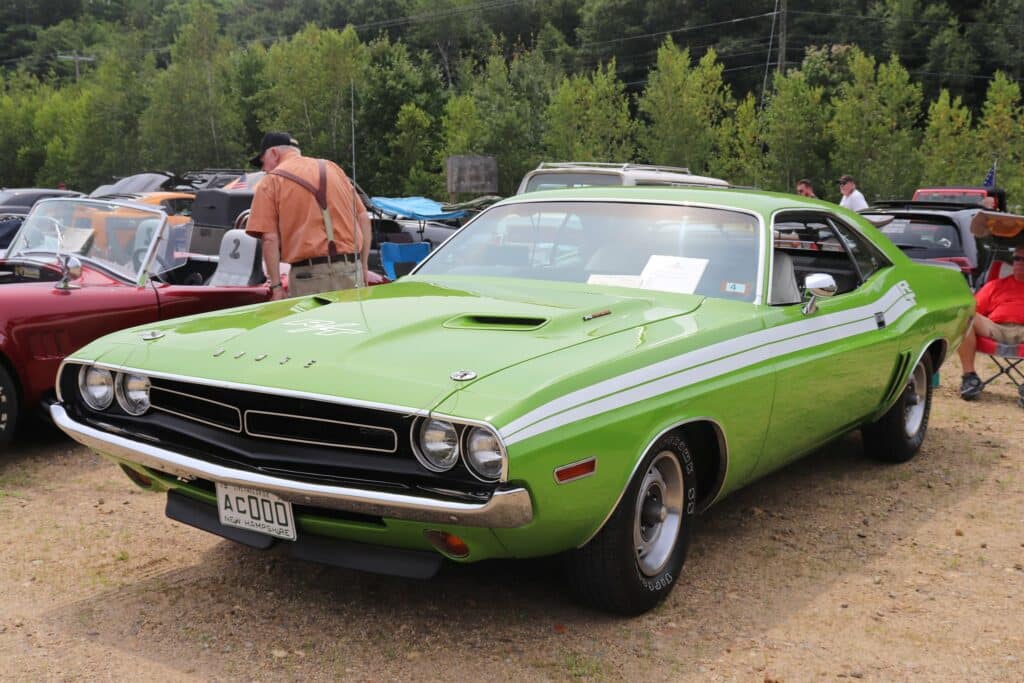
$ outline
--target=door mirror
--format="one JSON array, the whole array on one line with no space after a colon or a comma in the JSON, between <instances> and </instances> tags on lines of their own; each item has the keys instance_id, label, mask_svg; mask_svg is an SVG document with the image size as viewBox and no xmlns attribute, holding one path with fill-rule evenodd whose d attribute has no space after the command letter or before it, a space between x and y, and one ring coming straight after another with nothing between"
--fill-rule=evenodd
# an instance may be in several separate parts
<instances>
[{"instance_id":1,"label":"door mirror","mask_svg":"<svg viewBox=\"0 0 1024 683\"><path fill-rule=\"evenodd\" d=\"M805 279L805 295L808 299L802 308L803 315L810 315L816 312L817 308L817 299L820 297L832 297L837 291L837 286L832 275L821 273L815 273L808 275Z\"/></svg>"},{"instance_id":2,"label":"door mirror","mask_svg":"<svg viewBox=\"0 0 1024 683\"><path fill-rule=\"evenodd\" d=\"M66 255L61 258L62 274L61 280L55 285L55 289L64 290L76 289L80 286L69 283L80 278L82 273L82 266L79 259L70 255Z\"/></svg>"}]
</instances>

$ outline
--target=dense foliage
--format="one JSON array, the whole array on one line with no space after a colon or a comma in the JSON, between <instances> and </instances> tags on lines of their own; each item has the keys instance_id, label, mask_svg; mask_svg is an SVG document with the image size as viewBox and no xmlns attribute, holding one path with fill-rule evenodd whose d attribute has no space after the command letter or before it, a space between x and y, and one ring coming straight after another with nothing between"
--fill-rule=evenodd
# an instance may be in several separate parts
<instances>
[{"instance_id":1,"label":"dense foliage","mask_svg":"<svg viewBox=\"0 0 1024 683\"><path fill-rule=\"evenodd\" d=\"M289 129L301 142L305 153L339 160L372 194L443 194L445 156L468 153L496 156L502 193L511 193L524 172L542 160L644 161L684 166L741 184L790 192L796 179L809 176L825 198L839 198L832 180L841 173L854 174L868 197L906 196L919 182L979 184L996 158L999 182L1017 205L1024 196L1022 100L1024 1L810 0L782 15L771 0L741 4L692 0L105 0L13 0L0 6L0 186L57 185L87 190L114 177L142 170L242 166L265 129ZM778 44L785 25L785 51Z\"/></svg>"}]
</instances>

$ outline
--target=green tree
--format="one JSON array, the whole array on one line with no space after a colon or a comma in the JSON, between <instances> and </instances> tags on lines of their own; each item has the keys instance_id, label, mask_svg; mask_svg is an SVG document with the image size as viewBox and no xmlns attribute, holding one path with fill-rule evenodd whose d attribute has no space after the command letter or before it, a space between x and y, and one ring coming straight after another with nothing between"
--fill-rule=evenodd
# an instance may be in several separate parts
<instances>
[{"instance_id":1,"label":"green tree","mask_svg":"<svg viewBox=\"0 0 1024 683\"><path fill-rule=\"evenodd\" d=\"M772 93L762 114L767 152L766 165L767 175L766 188L781 191L792 191L797 179L808 178L814 183L819 197L824 197L824 182L829 176L828 160L830 141L828 127L831 109L824 96L825 86L811 84L801 69L775 78Z\"/></svg>"},{"instance_id":2,"label":"green tree","mask_svg":"<svg viewBox=\"0 0 1024 683\"><path fill-rule=\"evenodd\" d=\"M908 197L919 183L921 169L920 134L916 127L922 95L920 85L911 82L908 74L895 57L877 67L874 59L856 51L851 63L852 79L840 86L838 97L833 100L834 114L829 126L833 139L832 166L838 173L848 173L857 178L859 187L867 198Z\"/></svg>"},{"instance_id":3,"label":"green tree","mask_svg":"<svg viewBox=\"0 0 1024 683\"><path fill-rule=\"evenodd\" d=\"M396 192L406 184L411 170L394 163L392 146L397 136L406 141L405 135L425 121L430 121L429 131L424 131L422 168L438 172L435 156L441 111L446 93L438 70L424 53L416 60L404 43L393 43L384 38L372 41L368 46L369 64L362 81L356 84L358 181L368 190L375 187L387 192ZM401 112L408 105L414 106L401 121Z\"/></svg>"},{"instance_id":4,"label":"green tree","mask_svg":"<svg viewBox=\"0 0 1024 683\"><path fill-rule=\"evenodd\" d=\"M50 91L24 69L4 75L0 72L0 186L31 186L34 182L36 171L45 159L45 152L35 149L34 120L37 110Z\"/></svg>"},{"instance_id":5,"label":"green tree","mask_svg":"<svg viewBox=\"0 0 1024 683\"><path fill-rule=\"evenodd\" d=\"M629 100L622 82L616 76L614 59L606 65L598 68L589 75L576 75L564 78L554 95L546 113L546 128L543 138L547 159L563 161L601 161L624 162L632 160L635 153L634 133L635 125L630 115Z\"/></svg>"},{"instance_id":6,"label":"green tree","mask_svg":"<svg viewBox=\"0 0 1024 683\"><path fill-rule=\"evenodd\" d=\"M758 114L756 101L752 94L748 94L735 108L732 115L724 118L715 132L717 139L716 148L717 152L710 160L709 173L724 178L734 185L759 187L763 187L767 180L767 159L763 150L765 145L764 138L763 122Z\"/></svg>"},{"instance_id":7,"label":"green tree","mask_svg":"<svg viewBox=\"0 0 1024 683\"><path fill-rule=\"evenodd\" d=\"M689 167L695 173L706 173L715 151L716 131L720 122L735 105L732 96L722 80L723 67L713 49L708 51L695 66L691 64L689 49L681 50L668 38L658 50L656 67L649 74L646 88L638 101L638 108L648 123L638 131L640 145L648 161L657 164L671 164Z\"/></svg>"},{"instance_id":8,"label":"green tree","mask_svg":"<svg viewBox=\"0 0 1024 683\"><path fill-rule=\"evenodd\" d=\"M929 105L927 123L924 133L922 148L923 158L922 183L928 185L974 184L978 182L979 165L978 160L986 156L977 144L972 127L972 114L962 103L960 97L952 98L948 90L943 89L936 100Z\"/></svg>"},{"instance_id":9,"label":"green tree","mask_svg":"<svg viewBox=\"0 0 1024 683\"><path fill-rule=\"evenodd\" d=\"M366 49L351 26L340 32L309 25L289 40L274 44L268 52L266 75L268 86L265 99L266 109L261 118L265 130L289 130L299 141L304 153L346 164L352 157L352 131L354 87L363 81L367 63Z\"/></svg>"},{"instance_id":10,"label":"green tree","mask_svg":"<svg viewBox=\"0 0 1024 683\"><path fill-rule=\"evenodd\" d=\"M1009 201L1019 206L1024 195L1024 172L1020 169L1024 158L1022 150L1024 136L1020 86L1001 72L997 72L989 85L977 130L977 140L979 152L978 175L979 180L993 157L998 160L997 184L1007 190Z\"/></svg>"},{"instance_id":11,"label":"green tree","mask_svg":"<svg viewBox=\"0 0 1024 683\"><path fill-rule=\"evenodd\" d=\"M73 131L80 129L80 122L83 112L83 100L78 89L72 88L49 89L33 117L33 149L41 155L42 162L36 171L34 184L49 187L56 187L59 183L71 181L71 185L75 186L74 179L69 178L73 142L71 136Z\"/></svg>"},{"instance_id":12,"label":"green tree","mask_svg":"<svg viewBox=\"0 0 1024 683\"><path fill-rule=\"evenodd\" d=\"M172 61L169 67L155 76L152 82L150 102L139 120L144 162L153 166L180 171L197 167L224 167L240 163L244 151L242 147L243 129L240 99L232 87L235 80L231 60L232 44L226 39L218 36L216 16L212 6L200 0L195 0L189 5L190 21L182 29L171 50Z\"/></svg>"},{"instance_id":13,"label":"green tree","mask_svg":"<svg viewBox=\"0 0 1024 683\"><path fill-rule=\"evenodd\" d=\"M940 87L945 87L960 95L969 93L974 80L972 76L978 71L977 51L965 37L959 23L951 17L946 25L936 32L928 44L928 56L925 66L925 76L924 80L928 92L933 93Z\"/></svg>"},{"instance_id":14,"label":"green tree","mask_svg":"<svg viewBox=\"0 0 1024 683\"><path fill-rule=\"evenodd\" d=\"M401 185L385 185L397 188L405 195L443 196L445 189L444 178L437 170L432 161L436 154L435 123L430 115L413 103L404 103L399 110L393 133L388 140L391 153L384 162L392 177L401 179Z\"/></svg>"},{"instance_id":15,"label":"green tree","mask_svg":"<svg viewBox=\"0 0 1024 683\"><path fill-rule=\"evenodd\" d=\"M83 188L91 188L111 180L114 176L123 176L143 169L139 128L139 121L148 104L148 90L142 86L155 78L154 56L145 50L138 34L133 32L124 41L100 55L96 71L82 84L81 115L77 120L78 126L71 131L70 166L68 184Z\"/></svg>"}]
</instances>

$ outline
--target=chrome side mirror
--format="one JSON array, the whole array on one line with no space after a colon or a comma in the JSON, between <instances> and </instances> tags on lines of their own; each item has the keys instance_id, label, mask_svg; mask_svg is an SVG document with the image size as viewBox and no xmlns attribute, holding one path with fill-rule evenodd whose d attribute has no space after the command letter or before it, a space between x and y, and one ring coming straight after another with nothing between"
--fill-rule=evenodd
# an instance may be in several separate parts
<instances>
[{"instance_id":1,"label":"chrome side mirror","mask_svg":"<svg viewBox=\"0 0 1024 683\"><path fill-rule=\"evenodd\" d=\"M62 272L61 279L54 287L59 290L70 290L80 288L80 285L71 284L70 281L80 279L82 272L82 266L80 261L76 256L66 255L61 258Z\"/></svg>"},{"instance_id":2,"label":"chrome side mirror","mask_svg":"<svg viewBox=\"0 0 1024 683\"><path fill-rule=\"evenodd\" d=\"M832 297L837 291L837 286L832 275L821 273L814 273L809 275L805 279L805 297L809 297L801 310L804 315L811 315L817 311L817 299L820 297Z\"/></svg>"}]
</instances>

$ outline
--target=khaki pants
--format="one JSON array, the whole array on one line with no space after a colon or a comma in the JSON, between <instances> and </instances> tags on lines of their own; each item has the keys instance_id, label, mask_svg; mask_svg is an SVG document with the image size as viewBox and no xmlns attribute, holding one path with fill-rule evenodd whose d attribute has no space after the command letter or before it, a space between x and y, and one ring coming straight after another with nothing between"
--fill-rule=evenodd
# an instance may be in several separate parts
<instances>
[{"instance_id":1,"label":"khaki pants","mask_svg":"<svg viewBox=\"0 0 1024 683\"><path fill-rule=\"evenodd\" d=\"M1024 324L1002 323L996 323L981 315L978 315L975 324L975 329L981 334L1003 344L1017 344L1024 343Z\"/></svg>"},{"instance_id":2,"label":"khaki pants","mask_svg":"<svg viewBox=\"0 0 1024 683\"><path fill-rule=\"evenodd\" d=\"M353 262L341 260L329 264L325 263L308 266L293 266L289 273L289 297L291 298L363 286L363 275L360 261Z\"/></svg>"}]
</instances>

